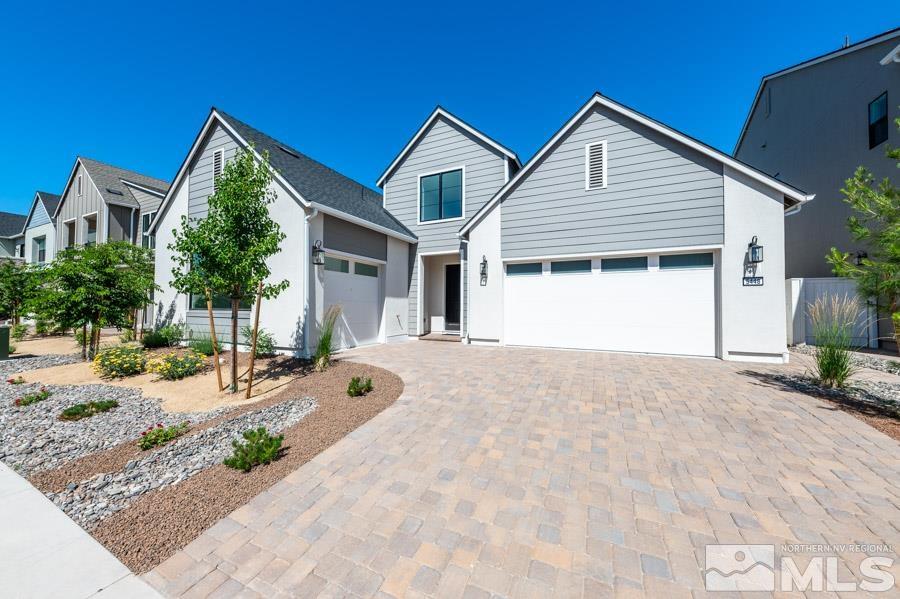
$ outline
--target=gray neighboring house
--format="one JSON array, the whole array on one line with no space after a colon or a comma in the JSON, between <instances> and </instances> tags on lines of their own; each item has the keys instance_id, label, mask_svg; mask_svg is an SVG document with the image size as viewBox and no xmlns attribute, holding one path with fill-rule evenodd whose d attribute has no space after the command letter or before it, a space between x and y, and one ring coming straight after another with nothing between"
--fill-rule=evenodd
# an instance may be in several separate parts
<instances>
[{"instance_id":1,"label":"gray neighboring house","mask_svg":"<svg viewBox=\"0 0 900 599\"><path fill-rule=\"evenodd\" d=\"M56 241L56 224L52 217L58 206L61 196L47 192L37 191L25 222L23 231L24 241L24 256L25 262L33 264L44 264L52 261L55 257Z\"/></svg>"},{"instance_id":2,"label":"gray neighboring house","mask_svg":"<svg viewBox=\"0 0 900 599\"><path fill-rule=\"evenodd\" d=\"M10 258L19 259L23 258L24 237L23 232L23 228L27 218L26 215L4 212L0 212L0 259L8 259Z\"/></svg>"}]
</instances>

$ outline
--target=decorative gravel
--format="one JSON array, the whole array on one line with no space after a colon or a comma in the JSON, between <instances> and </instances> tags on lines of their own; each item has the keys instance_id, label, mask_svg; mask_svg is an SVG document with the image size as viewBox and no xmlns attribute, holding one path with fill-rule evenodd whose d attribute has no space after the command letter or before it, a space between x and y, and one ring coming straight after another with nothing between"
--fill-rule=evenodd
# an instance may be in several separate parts
<instances>
[{"instance_id":1,"label":"decorative gravel","mask_svg":"<svg viewBox=\"0 0 900 599\"><path fill-rule=\"evenodd\" d=\"M900 375L900 358L893 359L860 352L853 352L853 364L859 368L865 368ZM790 350L803 355L813 356L815 353L815 346L804 344L799 344L790 348Z\"/></svg>"},{"instance_id":2,"label":"decorative gravel","mask_svg":"<svg viewBox=\"0 0 900 599\"><path fill-rule=\"evenodd\" d=\"M15 399L27 393L38 391L43 386L38 383L11 385L4 378L0 383L0 460L23 475L57 467L67 461L114 446L128 440L135 439L150 426L161 423L167 426L188 420L192 423L202 422L230 410L226 407L201 413L171 414L162 411L159 399L142 397L140 390L106 385L46 385L51 394L48 399L23 407L14 406ZM101 400L117 400L119 406L101 414L75 421L62 421L57 418L63 409L75 404Z\"/></svg>"},{"instance_id":3,"label":"decorative gravel","mask_svg":"<svg viewBox=\"0 0 900 599\"><path fill-rule=\"evenodd\" d=\"M232 441L241 439L241 432L262 426L273 433L295 424L316 409L315 399L308 397L285 402L247 413L191 435L183 436L157 449L147 451L145 456L127 463L122 471L98 475L80 483L70 483L63 492L46 494L49 498L84 527L91 528L99 521L126 507L135 499L144 493L177 484L220 462L232 453Z\"/></svg>"},{"instance_id":4,"label":"decorative gravel","mask_svg":"<svg viewBox=\"0 0 900 599\"><path fill-rule=\"evenodd\" d=\"M847 387L843 389L821 387L812 377L793 375L778 374L772 376L779 382L805 393L823 396L837 400L850 400L873 408L882 413L892 414L896 418L900 418L900 384L894 384L868 380L855 380Z\"/></svg>"},{"instance_id":5,"label":"decorative gravel","mask_svg":"<svg viewBox=\"0 0 900 599\"><path fill-rule=\"evenodd\" d=\"M24 358L12 358L8 360L0 361L0 377L4 382L13 374L25 371L56 366L73 363L82 361L79 354L70 354L66 355L58 354L50 354L46 355Z\"/></svg>"}]
</instances>

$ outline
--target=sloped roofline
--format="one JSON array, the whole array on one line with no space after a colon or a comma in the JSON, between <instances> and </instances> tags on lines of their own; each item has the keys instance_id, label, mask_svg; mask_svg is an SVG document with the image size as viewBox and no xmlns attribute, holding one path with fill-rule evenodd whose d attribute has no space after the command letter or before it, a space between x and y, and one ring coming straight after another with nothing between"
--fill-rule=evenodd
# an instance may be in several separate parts
<instances>
[{"instance_id":1,"label":"sloped roofline","mask_svg":"<svg viewBox=\"0 0 900 599\"><path fill-rule=\"evenodd\" d=\"M380 189L386 180L406 157L415 145L425 134L431 125L439 118L443 118L466 131L497 151L503 154L508 158L513 160L520 169L522 165L516 153L460 119L442 107L438 105L397 156L378 179L376 184Z\"/></svg>"},{"instance_id":2,"label":"sloped roofline","mask_svg":"<svg viewBox=\"0 0 900 599\"><path fill-rule=\"evenodd\" d=\"M76 156L76 159L74 163L69 176L60 196L60 200L52 216L53 220L57 217L65 201L66 195L72 183L79 164L83 164L80 156ZM88 169L84 167L85 172L86 172L91 183L97 191L103 201L107 203L106 199L94 182L92 177Z\"/></svg>"},{"instance_id":3,"label":"sloped roofline","mask_svg":"<svg viewBox=\"0 0 900 599\"><path fill-rule=\"evenodd\" d=\"M172 200L177 189L187 174L189 167L214 123L220 124L242 147L250 149L256 159L262 161L262 157L251 144L244 139L219 112L216 108L212 107L206 121L198 134L159 207L153 220L149 226L149 233L155 233L159 223ZM275 168L271 168L272 176L305 208L311 208L361 226L410 243L416 243L416 239L372 222L346 213L328 206L324 206L317 202L311 202L304 198L295 187L290 184Z\"/></svg>"},{"instance_id":4,"label":"sloped roofline","mask_svg":"<svg viewBox=\"0 0 900 599\"><path fill-rule=\"evenodd\" d=\"M32 217L38 201L40 201L43 205L43 200L40 195L47 192L36 191L34 197L31 207L27 213L25 222L22 229L22 234L24 234L27 229ZM50 215L48 211L48 215L51 219L51 223L53 223L53 215ZM46 211L46 205L44 205L45 209Z\"/></svg>"},{"instance_id":5,"label":"sloped roofline","mask_svg":"<svg viewBox=\"0 0 900 599\"><path fill-rule=\"evenodd\" d=\"M647 116L610 99L597 92L541 147L541 148L508 182L463 225L457 234L462 236L475 226L488 211L499 202L525 177L533 170L536 166L580 121L593 108L601 106L616 112L672 139L782 193L787 198L793 200L794 205L809 201L816 197L770 176L712 147Z\"/></svg>"},{"instance_id":6,"label":"sloped roofline","mask_svg":"<svg viewBox=\"0 0 900 599\"><path fill-rule=\"evenodd\" d=\"M845 47L811 58L792 66L785 68L762 77L753 101L747 114L740 133L733 150L732 154L736 155L740 148L746 133L750 120L759 101L766 83L771 80L793 72L831 60L900 36L900 27L899 27L865 39ZM891 56L890 52L881 62L882 66L888 64L885 60Z\"/></svg>"}]
</instances>

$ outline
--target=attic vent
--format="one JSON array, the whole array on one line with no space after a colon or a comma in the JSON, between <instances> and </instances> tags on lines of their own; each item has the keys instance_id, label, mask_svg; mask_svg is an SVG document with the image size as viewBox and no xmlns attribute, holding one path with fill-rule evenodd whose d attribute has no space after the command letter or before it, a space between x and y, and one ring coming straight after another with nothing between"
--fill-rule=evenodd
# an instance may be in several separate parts
<instances>
[{"instance_id":1,"label":"attic vent","mask_svg":"<svg viewBox=\"0 0 900 599\"><path fill-rule=\"evenodd\" d=\"M111 194L121 196L125 195L121 192L121 191L107 187L105 190Z\"/></svg>"},{"instance_id":2,"label":"attic vent","mask_svg":"<svg viewBox=\"0 0 900 599\"><path fill-rule=\"evenodd\" d=\"M607 141L603 141L590 143L585 146L585 190L603 189L607 187Z\"/></svg>"},{"instance_id":3,"label":"attic vent","mask_svg":"<svg viewBox=\"0 0 900 599\"><path fill-rule=\"evenodd\" d=\"M296 152L284 146L278 145L279 149L284 152L296 158L300 158L300 155Z\"/></svg>"},{"instance_id":4,"label":"attic vent","mask_svg":"<svg viewBox=\"0 0 900 599\"><path fill-rule=\"evenodd\" d=\"M218 179L223 175L224 159L224 149L217 149L213 155L213 192L215 193L218 188Z\"/></svg>"}]
</instances>

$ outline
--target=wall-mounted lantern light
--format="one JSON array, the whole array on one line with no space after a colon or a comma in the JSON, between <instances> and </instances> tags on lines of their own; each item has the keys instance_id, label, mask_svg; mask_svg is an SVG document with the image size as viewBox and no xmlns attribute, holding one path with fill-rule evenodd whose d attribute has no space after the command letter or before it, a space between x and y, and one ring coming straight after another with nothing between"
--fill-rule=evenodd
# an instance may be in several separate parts
<instances>
[{"instance_id":1,"label":"wall-mounted lantern light","mask_svg":"<svg viewBox=\"0 0 900 599\"><path fill-rule=\"evenodd\" d=\"M867 259L867 252L861 250L856 252L855 257L855 266L862 266L865 259Z\"/></svg>"},{"instance_id":2,"label":"wall-mounted lantern light","mask_svg":"<svg viewBox=\"0 0 900 599\"><path fill-rule=\"evenodd\" d=\"M317 266L322 266L325 262L325 258L324 251L322 248L322 244L321 240L317 240L312 247L312 263Z\"/></svg>"},{"instance_id":3,"label":"wall-mounted lantern light","mask_svg":"<svg viewBox=\"0 0 900 599\"><path fill-rule=\"evenodd\" d=\"M754 236L751 242L748 247L748 255L750 263L755 264L763 262L763 247L757 243L757 236Z\"/></svg>"},{"instance_id":4,"label":"wall-mounted lantern light","mask_svg":"<svg viewBox=\"0 0 900 599\"><path fill-rule=\"evenodd\" d=\"M481 286L485 286L487 282L487 261L486 256L483 256L482 260L480 264L480 282Z\"/></svg>"}]
</instances>

